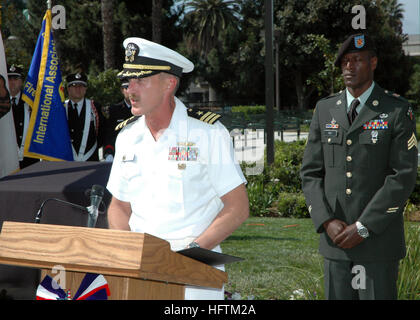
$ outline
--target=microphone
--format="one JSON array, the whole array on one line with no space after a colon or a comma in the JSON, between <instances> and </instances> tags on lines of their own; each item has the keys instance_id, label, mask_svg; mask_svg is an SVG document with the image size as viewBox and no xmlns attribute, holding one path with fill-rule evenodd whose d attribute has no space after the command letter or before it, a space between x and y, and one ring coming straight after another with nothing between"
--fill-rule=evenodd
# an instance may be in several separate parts
<instances>
[{"instance_id":1,"label":"microphone","mask_svg":"<svg viewBox=\"0 0 420 320\"><path fill-rule=\"evenodd\" d=\"M88 211L88 220L87 227L89 227L94 228L96 224L98 216L98 209L104 195L104 187L100 185L93 185L90 194L91 205L85 209L89 210Z\"/></svg>"},{"instance_id":2,"label":"microphone","mask_svg":"<svg viewBox=\"0 0 420 320\"><path fill-rule=\"evenodd\" d=\"M82 206L69 202L56 198L49 198L45 200L44 200L41 205L36 215L35 219L35 223L40 223L42 216L42 211L44 206L47 202L52 200L61 203L66 204L79 209L83 211L88 212L88 208Z\"/></svg>"}]
</instances>

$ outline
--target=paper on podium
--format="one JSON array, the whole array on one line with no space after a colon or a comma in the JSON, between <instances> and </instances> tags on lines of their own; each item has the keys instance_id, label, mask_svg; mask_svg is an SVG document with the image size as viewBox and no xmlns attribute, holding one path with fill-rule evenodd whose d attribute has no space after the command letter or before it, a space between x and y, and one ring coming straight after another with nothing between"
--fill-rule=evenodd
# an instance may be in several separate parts
<instances>
[{"instance_id":1,"label":"paper on podium","mask_svg":"<svg viewBox=\"0 0 420 320\"><path fill-rule=\"evenodd\" d=\"M245 260L242 258L225 254L198 247L193 248L187 248L176 252L183 255L212 266L216 266L225 264Z\"/></svg>"}]
</instances>

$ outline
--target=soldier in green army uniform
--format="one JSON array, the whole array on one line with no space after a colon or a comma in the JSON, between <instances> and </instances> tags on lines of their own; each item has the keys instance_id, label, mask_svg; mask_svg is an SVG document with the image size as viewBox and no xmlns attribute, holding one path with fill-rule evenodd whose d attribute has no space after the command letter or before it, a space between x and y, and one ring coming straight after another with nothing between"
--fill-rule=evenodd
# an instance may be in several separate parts
<instances>
[{"instance_id":1,"label":"soldier in green army uniform","mask_svg":"<svg viewBox=\"0 0 420 320\"><path fill-rule=\"evenodd\" d=\"M301 169L302 185L308 208L316 230L320 235L320 252L324 257L324 273L325 295L327 299L397 299L396 286L399 262L406 254L403 219L403 213L406 202L415 185L417 168L417 146L415 120L411 106L405 99L382 88L373 81L375 69L378 61L373 44L366 34L351 35L342 45L335 62L341 68L346 90L321 100L316 104Z\"/></svg>"}]
</instances>

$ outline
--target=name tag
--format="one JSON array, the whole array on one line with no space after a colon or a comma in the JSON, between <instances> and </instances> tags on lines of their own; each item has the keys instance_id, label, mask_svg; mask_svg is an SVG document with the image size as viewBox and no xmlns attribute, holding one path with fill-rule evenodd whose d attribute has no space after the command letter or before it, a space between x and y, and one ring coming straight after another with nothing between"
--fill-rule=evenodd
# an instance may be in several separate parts
<instances>
[{"instance_id":1,"label":"name tag","mask_svg":"<svg viewBox=\"0 0 420 320\"><path fill-rule=\"evenodd\" d=\"M336 130L324 130L324 135L328 137L337 137L338 135L338 131Z\"/></svg>"},{"instance_id":2,"label":"name tag","mask_svg":"<svg viewBox=\"0 0 420 320\"><path fill-rule=\"evenodd\" d=\"M134 153L126 153L128 154L124 154L122 157L122 162L127 162L134 161L135 156Z\"/></svg>"}]
</instances>

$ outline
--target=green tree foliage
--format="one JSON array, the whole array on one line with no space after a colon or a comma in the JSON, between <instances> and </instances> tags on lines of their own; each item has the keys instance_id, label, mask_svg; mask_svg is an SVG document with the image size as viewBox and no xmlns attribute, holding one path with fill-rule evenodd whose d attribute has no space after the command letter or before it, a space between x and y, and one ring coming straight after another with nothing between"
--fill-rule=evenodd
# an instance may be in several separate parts
<instances>
[{"instance_id":1,"label":"green tree foliage","mask_svg":"<svg viewBox=\"0 0 420 320\"><path fill-rule=\"evenodd\" d=\"M339 46L349 34L365 31L372 35L378 47L379 66L376 72L376 79L381 86L404 95L408 88L408 76L412 70L410 60L403 55L402 44L405 38L401 30L402 7L396 0L344 0L340 1L332 0L275 0L274 5L274 23L279 47L281 100L284 105L296 105L300 108L312 108L315 100L343 88L340 70L333 65ZM222 99L239 102L243 99L251 103L263 104L265 91L264 78L264 0L244 0L240 4L240 18L234 27L227 27L218 32L217 45L208 46L199 41L199 26L203 26L211 14L199 13L199 9L194 16L194 25L187 19L182 22L186 39L183 47L188 49L191 39L201 46L201 61L196 54L196 71L214 87ZM366 10L367 30L352 30L352 20L355 15L350 11L355 4L362 4ZM186 1L186 3L205 4L209 5L211 1ZM235 17L234 11L231 7L231 16Z\"/></svg>"},{"instance_id":2,"label":"green tree foliage","mask_svg":"<svg viewBox=\"0 0 420 320\"><path fill-rule=\"evenodd\" d=\"M101 8L101 1L62 0L58 3L66 9L66 29L55 30L54 35L57 45L63 75L81 69L87 73L103 71L104 65ZM151 19L152 1L132 1L126 0L114 2L114 37L115 43L114 47L117 67L122 65L124 54L122 43L124 39L131 36L152 39L152 26ZM21 9L10 3L4 11L12 13L10 8L14 7L13 17L6 14L4 23L8 27L2 37L6 38L12 35L16 37L16 46L28 53L31 58L41 26L42 19L46 11L46 1L27 0L26 4L30 17L29 22L24 16ZM162 43L170 47L175 47L181 38L176 22L179 18L180 12L172 10L174 0L162 0L162 24L163 30ZM30 59L25 58L21 63L29 68Z\"/></svg>"},{"instance_id":3,"label":"green tree foliage","mask_svg":"<svg viewBox=\"0 0 420 320\"><path fill-rule=\"evenodd\" d=\"M190 12L182 22L184 33L184 41L183 46L186 53L191 52L195 53L193 60L196 64L196 72L202 76L218 93L218 98L239 103L254 104L258 101L264 101L264 57L261 53L263 45L260 38L262 27L263 1L257 0L228 1L225 5L223 1L202 1L187 1ZM226 28L220 28L222 22L226 24ZM200 47L205 49L201 53L197 51ZM239 8L235 3L241 4ZM206 5L210 7L205 11ZM190 46L195 43L195 47ZM206 11L211 11L211 14Z\"/></svg>"},{"instance_id":4,"label":"green tree foliage","mask_svg":"<svg viewBox=\"0 0 420 320\"><path fill-rule=\"evenodd\" d=\"M324 82L329 78L331 82L336 76L338 71L331 67L336 55L331 53L337 52L337 46L345 40L347 36L353 33L366 32L370 34L376 44L379 63L375 79L385 88L403 93L408 89L407 76L402 72L408 72L409 64L402 50L402 43L405 39L401 30L402 7L394 0L344 0L340 1L330 0L311 0L305 1L291 0L275 1L275 25L280 35L279 39L281 50L280 54L284 72L290 73L295 85L298 108L307 107L310 96L325 85L318 82ZM367 30L352 30L352 20L355 15L350 11L355 4L365 6ZM321 69L330 74L320 74ZM326 92L317 91L322 95ZM329 44L324 40L328 39Z\"/></svg>"},{"instance_id":5,"label":"green tree foliage","mask_svg":"<svg viewBox=\"0 0 420 320\"><path fill-rule=\"evenodd\" d=\"M418 110L418 106L420 106L420 64L415 64L413 68L413 72L410 78L410 88L408 92L407 93L410 101ZM420 134L420 132L417 133Z\"/></svg>"},{"instance_id":6,"label":"green tree foliage","mask_svg":"<svg viewBox=\"0 0 420 320\"><path fill-rule=\"evenodd\" d=\"M219 47L223 42L223 37L227 28L231 26L236 27L238 20L237 16L239 8L237 1L231 0L227 1L223 0L191 0L186 2L186 9L185 22L189 31L185 38L187 44L187 48L192 52L197 53L201 56L206 56L215 47Z\"/></svg>"},{"instance_id":7,"label":"green tree foliage","mask_svg":"<svg viewBox=\"0 0 420 320\"><path fill-rule=\"evenodd\" d=\"M366 10L367 31L376 42L379 62L375 75L376 81L385 88L405 95L409 87L409 79L412 72L412 60L404 55L401 44L405 39L401 29L402 7L397 0L274 0L274 21L280 61L280 85L282 106L297 106L301 108L311 108L316 100L342 88L339 71L333 64L339 46L349 34L359 32L352 29L351 23L354 16L351 10L354 5L363 5ZM217 92L220 99L243 104L263 104L265 95L264 60L264 0L223 1L219 0L162 0L162 44L178 50L187 56L195 65L193 76L206 80ZM102 27L100 1L89 1L63 0L59 3L66 8L66 29L54 32L64 76L78 68L90 74L98 74L104 70ZM14 36L16 40L5 40L8 62L22 64L28 69L47 4L36 0L18 1L8 0L2 10L3 23L2 27L3 39ZM114 2L114 31L116 67L121 66L124 57L122 42L126 37L135 36L152 39L152 1L125 1ZM22 13L25 2L30 14L29 22ZM183 79L181 90L185 89L192 75Z\"/></svg>"},{"instance_id":8,"label":"green tree foliage","mask_svg":"<svg viewBox=\"0 0 420 320\"><path fill-rule=\"evenodd\" d=\"M103 106L109 106L118 102L122 100L123 98L120 87L121 87L119 79L117 77L118 70L109 69L99 73L92 73L88 75L89 86L86 95L93 98L94 100L99 102Z\"/></svg>"}]
</instances>

